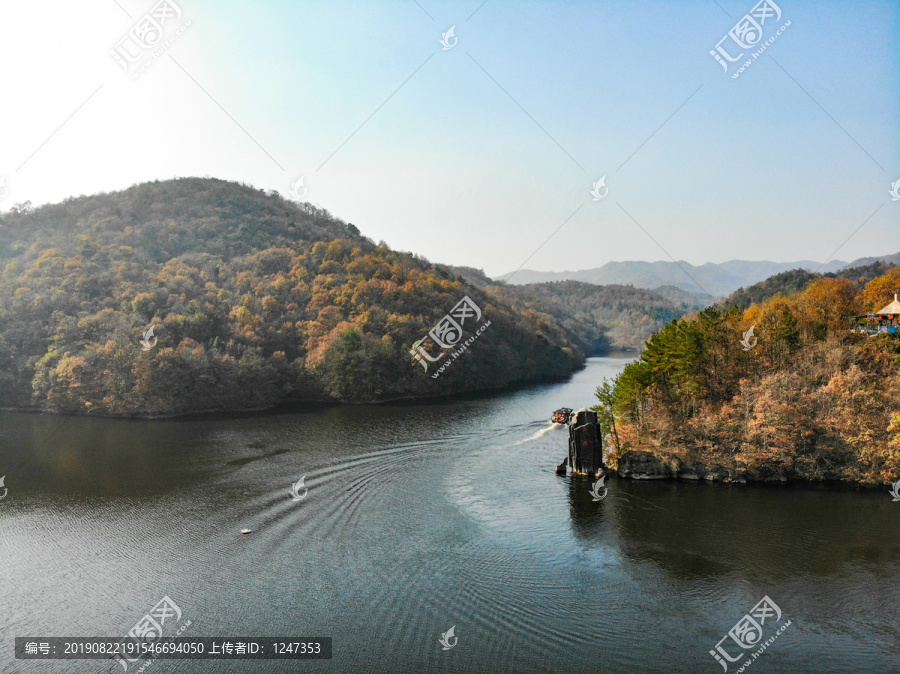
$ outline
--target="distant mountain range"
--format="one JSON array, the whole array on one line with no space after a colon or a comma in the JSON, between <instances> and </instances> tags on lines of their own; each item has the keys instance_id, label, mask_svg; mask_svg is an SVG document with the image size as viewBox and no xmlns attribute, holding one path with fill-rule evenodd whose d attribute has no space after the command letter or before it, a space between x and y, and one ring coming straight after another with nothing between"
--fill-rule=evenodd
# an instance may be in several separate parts
<instances>
[{"instance_id":1,"label":"distant mountain range","mask_svg":"<svg viewBox=\"0 0 900 674\"><path fill-rule=\"evenodd\" d=\"M878 261L883 262L887 264L900 265L900 252L894 254L874 257L869 257L859 258L848 264L845 268L849 268L865 266Z\"/></svg>"},{"instance_id":2,"label":"distant mountain range","mask_svg":"<svg viewBox=\"0 0 900 674\"><path fill-rule=\"evenodd\" d=\"M598 268L577 271L545 272L524 269L497 277L497 280L505 280L514 285L565 280L575 280L599 285L618 284L650 289L671 286L693 293L723 297L743 287L747 287L774 275L798 268L821 273L835 272L845 268L867 265L878 260L900 265L900 252L890 255L862 258L849 263L838 260L832 260L823 265L818 262L807 260L785 262L733 260L719 264L711 263L695 266L685 261L673 262L660 261L654 262L635 261L609 262Z\"/></svg>"}]
</instances>

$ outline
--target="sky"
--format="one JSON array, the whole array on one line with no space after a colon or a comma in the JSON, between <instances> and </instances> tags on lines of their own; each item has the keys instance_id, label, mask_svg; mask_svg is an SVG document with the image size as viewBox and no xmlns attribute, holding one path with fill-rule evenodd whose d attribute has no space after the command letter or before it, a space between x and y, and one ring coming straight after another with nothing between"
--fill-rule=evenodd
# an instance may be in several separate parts
<instances>
[{"instance_id":1,"label":"sky","mask_svg":"<svg viewBox=\"0 0 900 674\"><path fill-rule=\"evenodd\" d=\"M620 260L685 260L693 264L739 259L784 261L856 258L900 251L900 203L889 192L900 177L900 7L895 1L853 2L780 0L759 5L741 0L566 2L535 1L241 2L234 0L94 0L80 3L0 0L0 88L0 212L26 200L36 205L178 176L207 176L242 182L316 204L395 249L413 251L435 262L476 267L493 277L520 268L548 271L585 269ZM732 59L727 70L709 53L718 47ZM146 18L156 18L161 40Z\"/></svg>"}]
</instances>

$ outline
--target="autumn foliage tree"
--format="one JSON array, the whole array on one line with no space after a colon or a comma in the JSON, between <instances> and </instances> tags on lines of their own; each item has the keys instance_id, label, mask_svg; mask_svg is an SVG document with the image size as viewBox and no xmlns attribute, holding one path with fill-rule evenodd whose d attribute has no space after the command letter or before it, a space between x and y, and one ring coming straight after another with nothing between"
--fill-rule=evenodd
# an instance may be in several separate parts
<instances>
[{"instance_id":1,"label":"autumn foliage tree","mask_svg":"<svg viewBox=\"0 0 900 674\"><path fill-rule=\"evenodd\" d=\"M801 291L787 296L779 292L743 310L710 309L667 325L649 340L640 359L628 365L611 388L598 388L598 408L609 432L615 419L618 438L612 464L632 450L651 451L674 472L689 470L712 479L775 479L846 480L873 483L895 482L900 476L900 334L871 335L850 331L858 314L876 310L892 299L900 277L896 267L861 287L847 277L815 278ZM740 343L751 326L754 330L752 346L747 349Z\"/></svg>"},{"instance_id":2,"label":"autumn foliage tree","mask_svg":"<svg viewBox=\"0 0 900 674\"><path fill-rule=\"evenodd\" d=\"M528 308L501 290L474 287L447 268L373 242L323 210L243 185L217 180L191 178L143 184L115 193L76 198L35 209L25 204L0 216L0 405L87 414L157 416L209 410L258 410L294 400L367 401L437 395L497 387L562 375L580 366L598 335L594 324L557 313L552 304ZM436 381L412 360L408 350L467 294L493 324L469 353ZM158 341L146 352L138 344L151 325Z\"/></svg>"}]
</instances>

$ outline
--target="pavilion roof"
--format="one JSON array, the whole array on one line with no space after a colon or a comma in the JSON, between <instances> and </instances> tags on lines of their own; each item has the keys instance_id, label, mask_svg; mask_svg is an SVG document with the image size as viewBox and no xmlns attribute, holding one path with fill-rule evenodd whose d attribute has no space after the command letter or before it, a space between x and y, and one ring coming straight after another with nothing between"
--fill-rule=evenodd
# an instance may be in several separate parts
<instances>
[{"instance_id":1,"label":"pavilion roof","mask_svg":"<svg viewBox=\"0 0 900 674\"><path fill-rule=\"evenodd\" d=\"M900 302L896 299L876 313L883 315L900 315Z\"/></svg>"}]
</instances>

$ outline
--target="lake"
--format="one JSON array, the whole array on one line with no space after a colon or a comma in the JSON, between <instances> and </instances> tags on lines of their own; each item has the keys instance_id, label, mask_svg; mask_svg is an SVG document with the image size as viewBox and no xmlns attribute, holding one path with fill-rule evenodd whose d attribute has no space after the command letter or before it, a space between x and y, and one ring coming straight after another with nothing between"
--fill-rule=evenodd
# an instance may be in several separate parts
<instances>
[{"instance_id":1,"label":"lake","mask_svg":"<svg viewBox=\"0 0 900 674\"><path fill-rule=\"evenodd\" d=\"M592 406L595 386L622 370L625 359L594 358L567 382L414 404L321 407L311 411L165 421L129 421L0 412L0 471L9 493L0 503L0 672L122 672L121 666L105 660L13 660L13 636L122 636L166 595L191 623L181 636L332 636L333 660L156 660L146 672L725 672L710 652L718 645L738 661L726 664L732 673L769 641L744 672L900 672L900 507L886 490L607 479L607 497L595 502L588 479L557 476L553 469L567 454L564 430L542 432L555 408ZM295 502L288 491L304 475L306 496ZM453 626L457 642L447 651L438 640Z\"/></svg>"}]
</instances>

